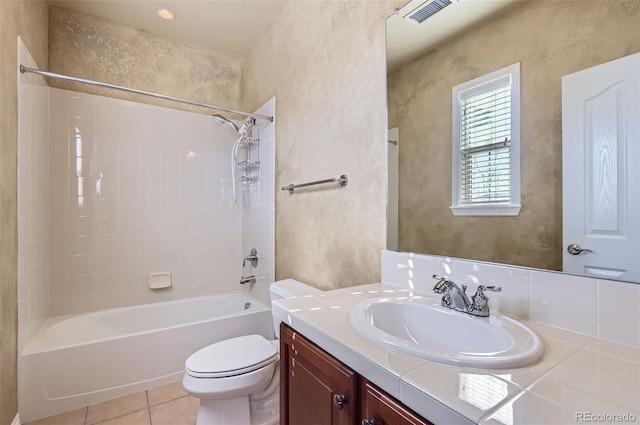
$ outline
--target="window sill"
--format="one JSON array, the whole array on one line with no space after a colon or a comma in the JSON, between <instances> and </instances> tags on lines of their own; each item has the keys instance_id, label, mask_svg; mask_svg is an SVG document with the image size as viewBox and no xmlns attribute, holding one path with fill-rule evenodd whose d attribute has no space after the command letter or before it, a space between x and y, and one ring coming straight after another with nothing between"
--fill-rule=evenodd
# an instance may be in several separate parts
<instances>
[{"instance_id":1,"label":"window sill","mask_svg":"<svg viewBox=\"0 0 640 425\"><path fill-rule=\"evenodd\" d=\"M450 209L454 216L518 216L522 207L523 206L513 204L507 205L501 204L503 205L486 205L482 206L478 205L474 206L451 206Z\"/></svg>"}]
</instances>

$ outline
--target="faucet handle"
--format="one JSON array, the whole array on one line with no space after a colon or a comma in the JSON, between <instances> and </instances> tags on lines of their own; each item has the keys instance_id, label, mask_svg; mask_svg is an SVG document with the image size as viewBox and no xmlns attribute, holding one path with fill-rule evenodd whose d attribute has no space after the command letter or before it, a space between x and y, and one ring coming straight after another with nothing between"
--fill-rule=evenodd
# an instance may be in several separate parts
<instances>
[{"instance_id":1,"label":"faucet handle","mask_svg":"<svg viewBox=\"0 0 640 425\"><path fill-rule=\"evenodd\" d=\"M249 255L245 257L244 258L242 266L244 268L246 264L246 261L249 261L252 267L257 267L258 263L258 259L257 250L254 248L252 248Z\"/></svg>"},{"instance_id":2,"label":"faucet handle","mask_svg":"<svg viewBox=\"0 0 640 425\"><path fill-rule=\"evenodd\" d=\"M473 315L484 317L489 316L489 309L488 304L489 298L485 297L484 291L501 292L502 288L498 286L491 286L479 285L477 289L476 293L472 298L472 303L470 308L468 312Z\"/></svg>"},{"instance_id":3,"label":"faucet handle","mask_svg":"<svg viewBox=\"0 0 640 425\"><path fill-rule=\"evenodd\" d=\"M502 288L499 286L491 286L479 285L477 289L476 295L479 296L484 296L484 291L501 292Z\"/></svg>"},{"instance_id":4,"label":"faucet handle","mask_svg":"<svg viewBox=\"0 0 640 425\"><path fill-rule=\"evenodd\" d=\"M433 289L435 293L442 294L445 292L447 288L450 284L450 282L448 278L439 276L435 274L433 274L432 278L440 280L435 284L435 285Z\"/></svg>"}]
</instances>

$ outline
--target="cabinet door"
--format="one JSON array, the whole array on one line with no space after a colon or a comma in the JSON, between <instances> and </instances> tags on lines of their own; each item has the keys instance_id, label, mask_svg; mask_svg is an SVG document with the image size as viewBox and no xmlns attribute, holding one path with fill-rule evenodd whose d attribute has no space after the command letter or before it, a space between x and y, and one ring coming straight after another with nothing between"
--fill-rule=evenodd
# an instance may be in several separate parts
<instances>
[{"instance_id":1,"label":"cabinet door","mask_svg":"<svg viewBox=\"0 0 640 425\"><path fill-rule=\"evenodd\" d=\"M352 425L356 422L357 406L357 375L351 370L288 326L281 324L280 332L281 398L280 425Z\"/></svg>"},{"instance_id":2,"label":"cabinet door","mask_svg":"<svg viewBox=\"0 0 640 425\"><path fill-rule=\"evenodd\" d=\"M362 425L432 425L431 423L419 417L397 401L385 393L380 390L364 378L361 378L361 411Z\"/></svg>"}]
</instances>

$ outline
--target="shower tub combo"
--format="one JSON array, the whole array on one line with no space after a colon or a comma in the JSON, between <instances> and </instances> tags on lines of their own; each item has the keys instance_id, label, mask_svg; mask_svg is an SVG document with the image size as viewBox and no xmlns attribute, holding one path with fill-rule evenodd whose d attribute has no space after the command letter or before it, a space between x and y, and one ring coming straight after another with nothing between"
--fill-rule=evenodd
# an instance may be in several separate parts
<instances>
[{"instance_id":1,"label":"shower tub combo","mask_svg":"<svg viewBox=\"0 0 640 425\"><path fill-rule=\"evenodd\" d=\"M181 379L186 358L192 353L212 343L240 335L259 334L269 339L273 338L271 310L255 299L239 294L227 294L105 310L90 313L49 318L25 350L21 359L21 422L26 422L161 385Z\"/></svg>"}]
</instances>

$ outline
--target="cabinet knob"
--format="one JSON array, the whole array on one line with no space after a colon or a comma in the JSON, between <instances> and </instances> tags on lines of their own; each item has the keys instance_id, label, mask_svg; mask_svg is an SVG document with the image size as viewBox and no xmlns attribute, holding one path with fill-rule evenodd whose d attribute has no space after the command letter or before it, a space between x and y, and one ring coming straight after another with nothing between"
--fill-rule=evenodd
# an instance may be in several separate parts
<instances>
[{"instance_id":1,"label":"cabinet knob","mask_svg":"<svg viewBox=\"0 0 640 425\"><path fill-rule=\"evenodd\" d=\"M361 425L376 425L375 419L373 418L366 418L362 420Z\"/></svg>"},{"instance_id":2,"label":"cabinet knob","mask_svg":"<svg viewBox=\"0 0 640 425\"><path fill-rule=\"evenodd\" d=\"M334 405L341 409L343 408L347 400L346 399L346 395L344 394L335 394L333 397L333 399Z\"/></svg>"}]
</instances>

